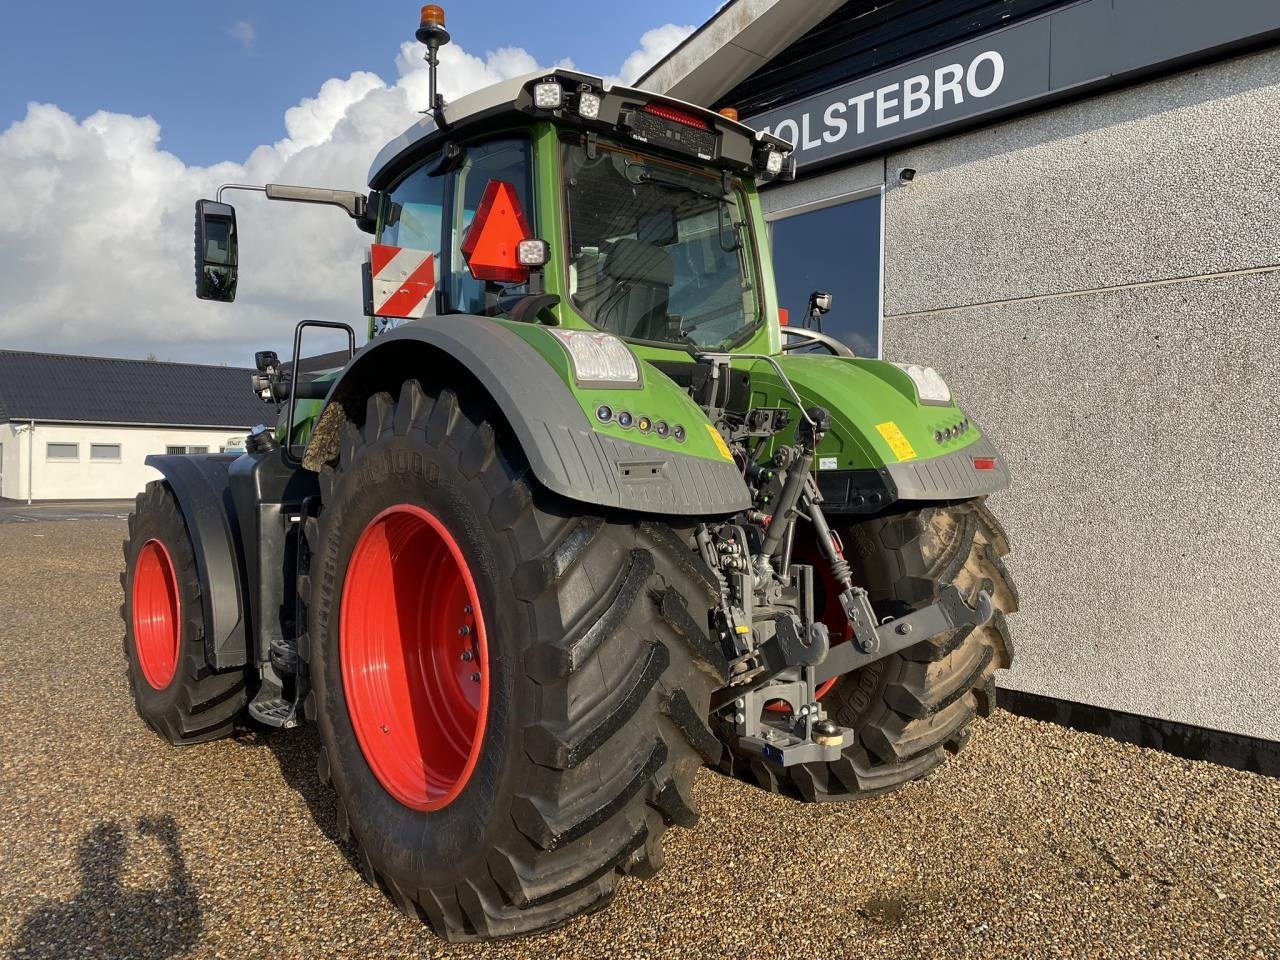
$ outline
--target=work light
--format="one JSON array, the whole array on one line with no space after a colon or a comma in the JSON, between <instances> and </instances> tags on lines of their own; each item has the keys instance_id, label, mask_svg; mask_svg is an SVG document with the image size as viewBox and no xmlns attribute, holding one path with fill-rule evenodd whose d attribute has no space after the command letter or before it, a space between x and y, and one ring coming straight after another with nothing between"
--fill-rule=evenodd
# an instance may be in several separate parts
<instances>
[{"instance_id":1,"label":"work light","mask_svg":"<svg viewBox=\"0 0 1280 960\"><path fill-rule=\"evenodd\" d=\"M594 331L553 329L549 332L559 340L570 357L576 379L581 382L610 383L621 385L639 385L640 375L636 358L621 340L609 334Z\"/></svg>"},{"instance_id":2,"label":"work light","mask_svg":"<svg viewBox=\"0 0 1280 960\"><path fill-rule=\"evenodd\" d=\"M549 257L549 247L545 240L537 239L526 239L520 241L517 246L517 259L522 266L533 267L540 267L545 265Z\"/></svg>"},{"instance_id":3,"label":"work light","mask_svg":"<svg viewBox=\"0 0 1280 960\"><path fill-rule=\"evenodd\" d=\"M585 119L596 119L599 114L601 103L600 97L589 91L584 91L579 94L578 103L578 114Z\"/></svg>"},{"instance_id":4,"label":"work light","mask_svg":"<svg viewBox=\"0 0 1280 960\"><path fill-rule=\"evenodd\" d=\"M535 106L540 109L559 109L563 103L563 89L559 83L552 81L545 81L535 84L533 89Z\"/></svg>"}]
</instances>

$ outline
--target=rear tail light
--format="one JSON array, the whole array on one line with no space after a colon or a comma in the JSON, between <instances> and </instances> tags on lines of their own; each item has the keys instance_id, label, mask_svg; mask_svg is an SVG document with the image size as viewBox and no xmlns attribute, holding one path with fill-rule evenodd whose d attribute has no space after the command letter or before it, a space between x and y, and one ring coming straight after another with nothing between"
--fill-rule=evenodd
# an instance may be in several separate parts
<instances>
[{"instance_id":1,"label":"rear tail light","mask_svg":"<svg viewBox=\"0 0 1280 960\"><path fill-rule=\"evenodd\" d=\"M643 111L663 119L701 130L711 130L708 122L697 115L675 108L659 104L650 103L643 106Z\"/></svg>"},{"instance_id":2,"label":"rear tail light","mask_svg":"<svg viewBox=\"0 0 1280 960\"><path fill-rule=\"evenodd\" d=\"M996 469L997 461L995 457L973 457L972 462L975 470L984 471L991 471Z\"/></svg>"}]
</instances>

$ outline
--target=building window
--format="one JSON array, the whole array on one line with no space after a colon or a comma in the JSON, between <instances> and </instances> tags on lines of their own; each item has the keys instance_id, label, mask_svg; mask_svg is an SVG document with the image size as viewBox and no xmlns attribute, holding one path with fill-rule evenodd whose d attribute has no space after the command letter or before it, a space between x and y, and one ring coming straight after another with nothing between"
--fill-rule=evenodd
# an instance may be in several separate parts
<instances>
[{"instance_id":1,"label":"building window","mask_svg":"<svg viewBox=\"0 0 1280 960\"><path fill-rule=\"evenodd\" d=\"M50 442L46 446L46 452L47 460L54 461L74 461L79 459L79 448L78 443Z\"/></svg>"},{"instance_id":2,"label":"building window","mask_svg":"<svg viewBox=\"0 0 1280 960\"><path fill-rule=\"evenodd\" d=\"M818 290L833 294L832 309L820 320L822 332L838 338L861 356L876 357L880 354L881 281L881 194L877 194L796 215L783 215L772 222L773 259L780 306L788 310L790 326L804 327L810 294Z\"/></svg>"},{"instance_id":3,"label":"building window","mask_svg":"<svg viewBox=\"0 0 1280 960\"><path fill-rule=\"evenodd\" d=\"M166 447L166 455L185 455L188 451L186 446L177 446L171 445Z\"/></svg>"},{"instance_id":4,"label":"building window","mask_svg":"<svg viewBox=\"0 0 1280 960\"><path fill-rule=\"evenodd\" d=\"M209 450L208 446L189 446L187 449L188 453L193 454L207 454Z\"/></svg>"},{"instance_id":5,"label":"building window","mask_svg":"<svg viewBox=\"0 0 1280 960\"><path fill-rule=\"evenodd\" d=\"M121 458L121 444L90 443L90 459L93 461L119 461Z\"/></svg>"}]
</instances>

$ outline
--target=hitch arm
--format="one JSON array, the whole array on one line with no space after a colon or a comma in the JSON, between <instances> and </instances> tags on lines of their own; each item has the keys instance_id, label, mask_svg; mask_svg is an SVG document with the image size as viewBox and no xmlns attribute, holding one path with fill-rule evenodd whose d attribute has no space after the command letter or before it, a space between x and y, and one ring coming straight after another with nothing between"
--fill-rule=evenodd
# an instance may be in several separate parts
<instances>
[{"instance_id":1,"label":"hitch arm","mask_svg":"<svg viewBox=\"0 0 1280 960\"><path fill-rule=\"evenodd\" d=\"M815 668L815 682L820 683L861 667L910 646L953 629L970 625L979 626L989 622L994 612L991 597L985 590L980 592L975 606L970 608L955 584L949 584L941 591L938 601L931 605L876 627L864 644L856 637L847 642L833 646L824 661Z\"/></svg>"}]
</instances>

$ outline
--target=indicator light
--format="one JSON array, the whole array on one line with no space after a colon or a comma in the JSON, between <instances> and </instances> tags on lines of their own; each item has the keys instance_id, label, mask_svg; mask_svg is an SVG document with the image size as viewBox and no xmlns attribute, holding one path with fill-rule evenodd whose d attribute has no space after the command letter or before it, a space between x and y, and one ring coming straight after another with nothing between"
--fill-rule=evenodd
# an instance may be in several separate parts
<instances>
[{"instance_id":1,"label":"indicator light","mask_svg":"<svg viewBox=\"0 0 1280 960\"><path fill-rule=\"evenodd\" d=\"M939 443L943 443L944 439L942 431L935 431L935 441Z\"/></svg>"},{"instance_id":2,"label":"indicator light","mask_svg":"<svg viewBox=\"0 0 1280 960\"><path fill-rule=\"evenodd\" d=\"M633 424L633 417L630 412L625 410L617 413L617 422L619 426L625 429L629 429Z\"/></svg>"},{"instance_id":3,"label":"indicator light","mask_svg":"<svg viewBox=\"0 0 1280 960\"><path fill-rule=\"evenodd\" d=\"M737 122L739 119L739 112L734 108L730 107L726 107L719 110L719 114L729 120Z\"/></svg>"},{"instance_id":4,"label":"indicator light","mask_svg":"<svg viewBox=\"0 0 1280 960\"><path fill-rule=\"evenodd\" d=\"M658 421L654 428L654 431L658 437L665 438L669 436L670 432L670 426L664 421Z\"/></svg>"},{"instance_id":5,"label":"indicator light","mask_svg":"<svg viewBox=\"0 0 1280 960\"><path fill-rule=\"evenodd\" d=\"M650 418L642 415L637 419L636 424L638 431L646 433L652 429L652 422Z\"/></svg>"},{"instance_id":6,"label":"indicator light","mask_svg":"<svg viewBox=\"0 0 1280 960\"><path fill-rule=\"evenodd\" d=\"M599 421L603 423L607 423L613 418L613 412L610 406L602 404L596 410L596 416Z\"/></svg>"},{"instance_id":7,"label":"indicator light","mask_svg":"<svg viewBox=\"0 0 1280 960\"><path fill-rule=\"evenodd\" d=\"M673 428L672 435L677 442L683 443L686 438L686 432L684 427L680 425L677 425Z\"/></svg>"},{"instance_id":8,"label":"indicator light","mask_svg":"<svg viewBox=\"0 0 1280 960\"><path fill-rule=\"evenodd\" d=\"M438 5L432 4L421 6L420 22L423 24L429 24L442 27L445 26L445 14L443 8Z\"/></svg>"}]
</instances>

